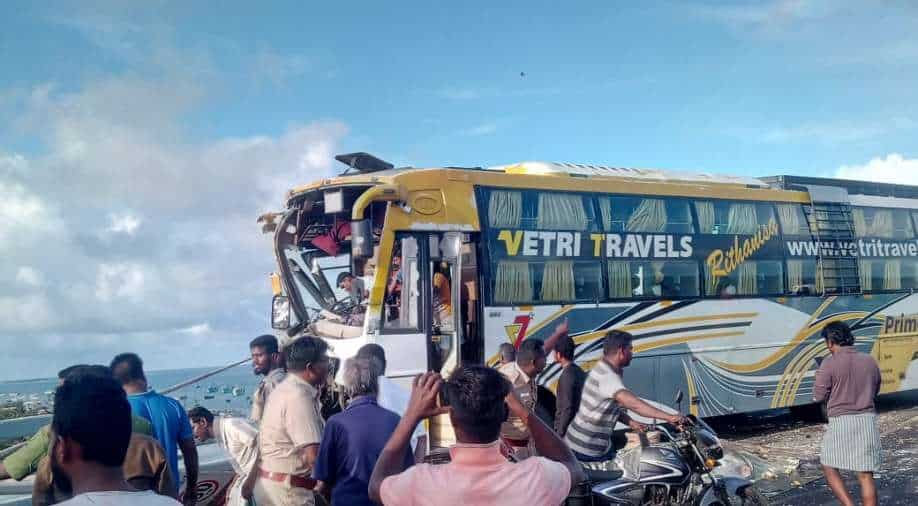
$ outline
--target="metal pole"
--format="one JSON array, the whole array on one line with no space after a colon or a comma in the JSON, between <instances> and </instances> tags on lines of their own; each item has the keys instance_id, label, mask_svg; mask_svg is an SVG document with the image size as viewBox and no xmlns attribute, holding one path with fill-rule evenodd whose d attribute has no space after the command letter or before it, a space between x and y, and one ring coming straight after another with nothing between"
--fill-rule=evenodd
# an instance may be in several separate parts
<instances>
[{"instance_id":1,"label":"metal pole","mask_svg":"<svg viewBox=\"0 0 918 506\"><path fill-rule=\"evenodd\" d=\"M227 370L245 363L251 360L250 356L245 358L245 359L235 362L212 371L203 374L180 383L160 391L163 394L168 394L175 391L206 379Z\"/></svg>"}]
</instances>

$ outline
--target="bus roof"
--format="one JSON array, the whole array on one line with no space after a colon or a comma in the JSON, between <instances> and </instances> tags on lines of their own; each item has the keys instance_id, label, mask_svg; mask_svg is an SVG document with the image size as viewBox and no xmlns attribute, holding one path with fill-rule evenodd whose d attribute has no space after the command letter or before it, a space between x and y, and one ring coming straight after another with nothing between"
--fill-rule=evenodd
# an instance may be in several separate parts
<instances>
[{"instance_id":1,"label":"bus roof","mask_svg":"<svg viewBox=\"0 0 918 506\"><path fill-rule=\"evenodd\" d=\"M849 194L867 196L851 202L865 206L874 201L882 206L918 208L918 186L913 186L838 179L786 175L758 178L754 177L641 168L628 168L560 162L527 161L518 163L488 167L407 167L348 172L293 188L287 195L287 200L297 198L305 193L332 186L354 186L393 183L413 173L436 171L460 171L470 175L472 181L479 180L495 184L497 174L532 177L554 181L550 184L560 189L581 189L589 181L597 181L599 187L612 185L619 189L621 183L634 184L634 188L644 189L663 182L668 191L657 185L654 193L699 196L711 191L721 195L771 200L808 202L807 186L813 185L845 188ZM530 182L540 187L545 184L532 179ZM514 178L517 184L525 184Z\"/></svg>"},{"instance_id":2,"label":"bus roof","mask_svg":"<svg viewBox=\"0 0 918 506\"><path fill-rule=\"evenodd\" d=\"M490 167L487 170L504 172L510 174L557 175L569 175L585 177L608 177L665 182L741 185L754 188L768 188L767 184L757 178L706 173L698 173L641 168L627 168L559 162L528 161L515 164Z\"/></svg>"},{"instance_id":3,"label":"bus roof","mask_svg":"<svg viewBox=\"0 0 918 506\"><path fill-rule=\"evenodd\" d=\"M326 186L369 184L388 182L402 174L424 170L457 170L484 173L502 173L510 175L521 175L557 177L574 177L592 179L603 179L628 180L644 183L665 182L669 183L713 186L724 185L739 187L761 189L769 189L770 185L757 178L706 173L698 173L641 168L626 168L559 162L526 161L518 163L484 168L478 167L404 167L368 172L347 173L295 187L288 194L288 198Z\"/></svg>"},{"instance_id":4,"label":"bus roof","mask_svg":"<svg viewBox=\"0 0 918 506\"><path fill-rule=\"evenodd\" d=\"M846 189L850 195L862 195L880 197L892 197L906 199L918 199L918 186L863 181L832 178L825 178L805 176L780 175L760 178L762 181L780 189L789 190L804 190L806 185L812 185L838 187Z\"/></svg>"}]
</instances>

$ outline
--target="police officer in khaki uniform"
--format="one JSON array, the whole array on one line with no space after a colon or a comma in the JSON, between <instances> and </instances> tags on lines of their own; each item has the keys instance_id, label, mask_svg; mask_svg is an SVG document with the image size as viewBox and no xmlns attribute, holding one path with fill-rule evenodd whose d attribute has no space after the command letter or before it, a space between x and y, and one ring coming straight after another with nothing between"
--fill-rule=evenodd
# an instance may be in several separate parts
<instances>
[{"instance_id":1,"label":"police officer in khaki uniform","mask_svg":"<svg viewBox=\"0 0 918 506\"><path fill-rule=\"evenodd\" d=\"M552 351L561 337L567 336L569 325L566 320L557 326L552 335L543 342L537 339L527 339L522 342L516 353L516 361L501 365L498 369L510 382L515 393L527 409L533 411L538 401L537 377L546 366L546 355ZM504 443L511 448L517 460L522 460L534 454L534 448L531 444L528 430L524 421L518 417L510 416L501 428L501 438Z\"/></svg>"},{"instance_id":2,"label":"police officer in khaki uniform","mask_svg":"<svg viewBox=\"0 0 918 506\"><path fill-rule=\"evenodd\" d=\"M302 337L285 346L287 375L268 398L260 426L258 459L253 488L248 482L241 493L247 500L253 496L259 506L287 505L291 504L313 506L316 500L313 490L316 484L311 475L324 428L324 421L321 416L320 390L328 375L327 343L317 338Z\"/></svg>"}]
</instances>

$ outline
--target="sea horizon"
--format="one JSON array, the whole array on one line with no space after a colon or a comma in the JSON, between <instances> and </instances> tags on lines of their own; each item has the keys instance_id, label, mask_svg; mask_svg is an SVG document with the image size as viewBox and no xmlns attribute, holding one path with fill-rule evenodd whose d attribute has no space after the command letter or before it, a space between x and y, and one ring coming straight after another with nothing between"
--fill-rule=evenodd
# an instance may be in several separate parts
<instances>
[{"instance_id":1,"label":"sea horizon","mask_svg":"<svg viewBox=\"0 0 918 506\"><path fill-rule=\"evenodd\" d=\"M164 373L171 373L183 371L199 371L204 372L210 370L215 370L226 366L225 365L219 365L205 366L186 368L164 369L151 369L144 371L149 374ZM21 379L12 379L0 380L0 385L8 384L29 383L49 381L57 381L57 376L51 376L49 377L40 377ZM248 365L250 365L245 363L234 367L229 370Z\"/></svg>"},{"instance_id":2,"label":"sea horizon","mask_svg":"<svg viewBox=\"0 0 918 506\"><path fill-rule=\"evenodd\" d=\"M244 416L249 412L251 405L251 396L255 390L260 378L253 373L250 363L244 363L173 391L167 395L178 400L187 409L197 406L203 406L215 413L228 414L232 416ZM37 414L44 409L52 409L54 391L58 382L57 377L0 381L0 407L21 404L29 406L28 415ZM151 370L146 372L150 388L154 390L164 390L225 366ZM0 422L0 440L21 437L33 433L41 419L13 418Z\"/></svg>"}]
</instances>

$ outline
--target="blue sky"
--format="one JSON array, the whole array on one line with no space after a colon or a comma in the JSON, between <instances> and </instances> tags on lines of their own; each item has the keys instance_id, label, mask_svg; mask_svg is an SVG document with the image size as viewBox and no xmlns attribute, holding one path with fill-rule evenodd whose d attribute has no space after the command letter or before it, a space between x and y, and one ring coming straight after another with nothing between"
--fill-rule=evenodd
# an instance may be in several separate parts
<instances>
[{"instance_id":1,"label":"blue sky","mask_svg":"<svg viewBox=\"0 0 918 506\"><path fill-rule=\"evenodd\" d=\"M271 2L269 6L242 2L147 2L142 6L120 2L0 3L0 191L0 251L8 261L0 271L0 339L29 344L18 355L0 358L0 379L48 374L74 359L103 362L118 346L148 351L151 368L220 363L245 353L246 339L264 330L268 292L264 275L273 269L268 246L253 223L260 212L279 208L285 189L335 171L332 154L363 149L402 165L497 165L523 160L551 160L756 175L790 173L918 182L918 9L911 2L779 1L753 2L453 2Z\"/></svg>"}]
</instances>

